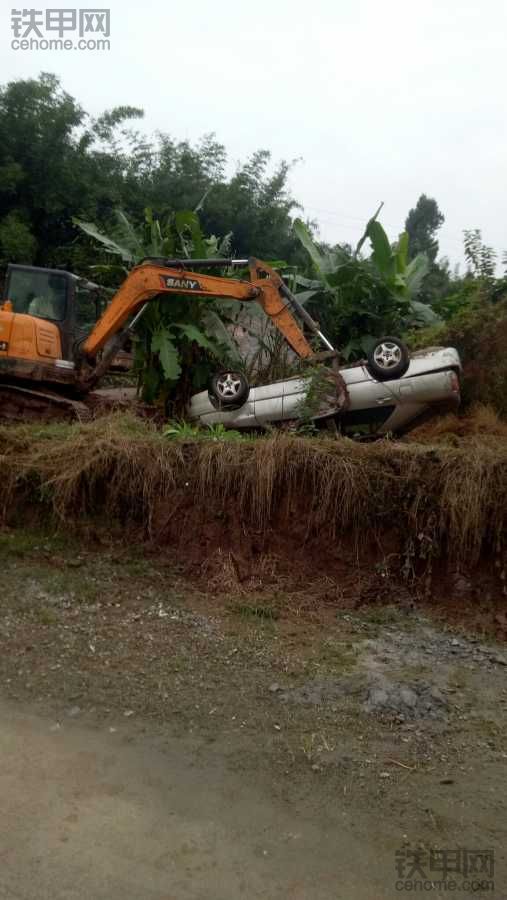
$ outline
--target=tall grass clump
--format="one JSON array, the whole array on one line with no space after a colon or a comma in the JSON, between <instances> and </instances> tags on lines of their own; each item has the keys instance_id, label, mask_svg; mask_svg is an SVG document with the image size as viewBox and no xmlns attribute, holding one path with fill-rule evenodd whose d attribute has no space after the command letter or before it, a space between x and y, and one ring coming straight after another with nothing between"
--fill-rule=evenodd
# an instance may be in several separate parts
<instances>
[{"instance_id":1,"label":"tall grass clump","mask_svg":"<svg viewBox=\"0 0 507 900\"><path fill-rule=\"evenodd\" d=\"M12 426L0 428L0 455L3 475L0 484L0 513L6 522L14 509L35 504L60 521L71 525L90 515L134 525L147 535L152 534L155 513L164 507L166 512L196 510L199 514L220 516L232 511L245 528L265 533L282 522L284 531L303 539L321 534L323 541L355 540L358 544L392 531L417 543L423 534L438 544L451 559L473 562L483 550L500 548L507 526L507 441L485 441L475 433L459 444L380 442L360 445L347 439L311 438L283 433L251 440L167 440L151 424L119 414L89 423L56 427Z\"/></svg>"}]
</instances>

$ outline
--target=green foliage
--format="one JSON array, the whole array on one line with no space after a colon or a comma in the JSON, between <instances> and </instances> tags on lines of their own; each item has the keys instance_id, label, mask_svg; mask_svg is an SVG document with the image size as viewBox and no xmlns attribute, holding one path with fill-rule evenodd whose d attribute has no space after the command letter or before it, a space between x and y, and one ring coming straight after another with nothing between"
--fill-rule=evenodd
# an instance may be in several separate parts
<instances>
[{"instance_id":1,"label":"green foliage","mask_svg":"<svg viewBox=\"0 0 507 900\"><path fill-rule=\"evenodd\" d=\"M5 264L9 262L29 264L33 263L36 254L37 246L37 242L28 225L17 212L13 211L5 216L0 222L0 262Z\"/></svg>"},{"instance_id":2,"label":"green foliage","mask_svg":"<svg viewBox=\"0 0 507 900\"><path fill-rule=\"evenodd\" d=\"M138 323L135 365L145 402L158 402L171 409L173 414L182 414L192 393L204 387L217 363L228 361L238 353L220 315L220 308L217 301L204 298L160 294L158 299L152 300ZM97 246L105 255L105 259L120 256L123 266L119 270L123 278L128 268L147 256L188 258L190 269L192 257L205 258L219 254L228 247L228 235L223 242L215 237L207 238L203 236L197 214L191 211L179 211L161 220L154 216L151 209L146 209L142 224L136 227L120 209L115 211L115 223L110 235L93 224L76 218L74 222ZM118 270L117 264L111 266L106 263L93 267L95 275Z\"/></svg>"},{"instance_id":3,"label":"green foliage","mask_svg":"<svg viewBox=\"0 0 507 900\"><path fill-rule=\"evenodd\" d=\"M441 285L437 296L432 302L432 307L444 320L449 321L459 314L482 303L486 305L500 301L507 295L507 276L498 278L496 274L497 260L496 252L482 241L482 236L479 229L464 230L464 253L467 265L467 270L464 277L452 276L447 271L445 280Z\"/></svg>"},{"instance_id":4,"label":"green foliage","mask_svg":"<svg viewBox=\"0 0 507 900\"><path fill-rule=\"evenodd\" d=\"M115 131L128 117L142 115L141 111L126 107L110 111L107 136L99 122L88 118L79 104L63 90L56 76L44 72L39 78L15 81L0 89L0 221L15 213L35 241L31 246L35 263L51 264L64 262L60 249L64 243L69 245L74 235L71 222L71 215L96 217L98 210L107 211L118 198L123 180L124 160L111 143Z\"/></svg>"},{"instance_id":5,"label":"green foliage","mask_svg":"<svg viewBox=\"0 0 507 900\"><path fill-rule=\"evenodd\" d=\"M460 354L464 369L462 380L462 397L464 410L477 403L489 404L502 416L507 417L507 278L496 278L496 253L483 243L481 233L478 229L464 231L464 249L468 270L465 276L449 278L449 288L433 303L433 307L446 321L408 336L409 343L414 350L437 345L443 346L448 345L456 347Z\"/></svg>"},{"instance_id":6,"label":"green foliage","mask_svg":"<svg viewBox=\"0 0 507 900\"><path fill-rule=\"evenodd\" d=\"M173 421L168 423L168 425L163 432L163 436L173 440L197 440L200 436L200 431L198 427L184 421Z\"/></svg>"},{"instance_id":7,"label":"green foliage","mask_svg":"<svg viewBox=\"0 0 507 900\"><path fill-rule=\"evenodd\" d=\"M409 244L409 257L412 259L421 253L425 253L431 263L435 262L438 252L438 241L436 237L436 233L445 221L445 217L441 212L435 199L423 194L419 198L415 207L410 210L405 223L405 230L408 234Z\"/></svg>"},{"instance_id":8,"label":"green foliage","mask_svg":"<svg viewBox=\"0 0 507 900\"><path fill-rule=\"evenodd\" d=\"M254 318L249 332L252 338L255 349L239 367L244 373L250 385L263 385L286 379L299 373L302 368L306 368L304 363L295 357L293 352L282 335L275 327L269 318L259 316ZM244 327L248 327L248 320L244 317L240 319ZM246 315L252 311L248 309Z\"/></svg>"},{"instance_id":9,"label":"green foliage","mask_svg":"<svg viewBox=\"0 0 507 900\"><path fill-rule=\"evenodd\" d=\"M449 343L457 347L464 361L463 398L465 406L479 402L491 405L502 417L507 417L507 302L497 304L475 304L460 312L449 324L446 335Z\"/></svg>"},{"instance_id":10,"label":"green foliage","mask_svg":"<svg viewBox=\"0 0 507 900\"><path fill-rule=\"evenodd\" d=\"M483 279L468 277L461 282L461 287L448 301L449 318L447 322L411 335L409 341L413 350L431 346L453 346L459 351L464 369L461 381L463 410L477 403L490 404L502 417L507 417L507 355L505 351L507 346L507 290L504 286L503 299L496 298L503 280L498 281L489 294L485 293Z\"/></svg>"},{"instance_id":11,"label":"green foliage","mask_svg":"<svg viewBox=\"0 0 507 900\"><path fill-rule=\"evenodd\" d=\"M484 244L480 229L471 229L469 230L464 230L464 252L468 270L472 277L481 281L485 287L494 280L497 260L494 249Z\"/></svg>"},{"instance_id":12,"label":"green foliage","mask_svg":"<svg viewBox=\"0 0 507 900\"><path fill-rule=\"evenodd\" d=\"M478 291L478 286L475 280L469 276L461 279L454 279L450 284L448 290L442 293L433 303L433 308L441 317L446 322L450 320L462 310L466 309L477 297Z\"/></svg>"},{"instance_id":13,"label":"green foliage","mask_svg":"<svg viewBox=\"0 0 507 900\"><path fill-rule=\"evenodd\" d=\"M419 300L430 306L437 314L441 314L438 306L439 302L452 288L452 284L453 276L450 270L449 262L445 257L436 262L430 263L428 272L422 281L418 296Z\"/></svg>"},{"instance_id":14,"label":"green foliage","mask_svg":"<svg viewBox=\"0 0 507 900\"><path fill-rule=\"evenodd\" d=\"M120 256L123 262L133 265L140 256L141 247L137 237L129 224L128 229L124 226L125 215L122 212L117 210L116 215L118 219L117 227L113 230L111 234L106 234L102 231L93 223L84 221L74 216L72 220L74 225L81 229L84 233L95 241L108 253Z\"/></svg>"},{"instance_id":15,"label":"green foliage","mask_svg":"<svg viewBox=\"0 0 507 900\"><path fill-rule=\"evenodd\" d=\"M239 256L253 255L263 259L287 259L297 255L298 246L292 231L292 212L299 206L289 193L288 184L291 165L283 160L272 170L271 155L268 150L259 150L240 166L230 180L226 181L223 177L211 184L201 215L203 229L208 233L225 234L232 230L234 251Z\"/></svg>"},{"instance_id":16,"label":"green foliage","mask_svg":"<svg viewBox=\"0 0 507 900\"><path fill-rule=\"evenodd\" d=\"M419 198L415 208L410 210L405 223L405 229L409 239L408 254L410 259L415 259L419 254L424 254L428 262L426 271L419 286L419 300L436 308L436 302L449 290L450 282L450 276L448 262L444 259L437 262L438 246L437 233L445 219L434 199L422 194Z\"/></svg>"},{"instance_id":17,"label":"green foliage","mask_svg":"<svg viewBox=\"0 0 507 900\"><path fill-rule=\"evenodd\" d=\"M324 332L347 360L361 357L370 349L375 339L386 333L397 333L411 325L427 324L431 320L438 321L438 317L414 299L428 269L428 261L422 254L408 262L408 236L404 232L395 245L391 245L383 228L377 220L378 211L370 221L354 253L343 247L321 250L315 243L307 226L301 220L296 220L294 230L311 259L313 270L321 283L313 283L310 289L299 294L313 317L319 321ZM368 259L364 259L360 254L367 239L373 251Z\"/></svg>"},{"instance_id":18,"label":"green foliage","mask_svg":"<svg viewBox=\"0 0 507 900\"><path fill-rule=\"evenodd\" d=\"M298 431L311 435L317 431L314 420L315 416L326 406L333 406L336 402L336 385L328 368L321 366L306 367L304 374L306 385L304 397L298 405L297 413L298 425Z\"/></svg>"},{"instance_id":19,"label":"green foliage","mask_svg":"<svg viewBox=\"0 0 507 900\"><path fill-rule=\"evenodd\" d=\"M151 353L158 356L164 379L168 381L176 381L179 377L181 373L181 368L179 352L174 340L174 331L170 328L161 324L159 328L151 335L150 349Z\"/></svg>"},{"instance_id":20,"label":"green foliage","mask_svg":"<svg viewBox=\"0 0 507 900\"><path fill-rule=\"evenodd\" d=\"M163 432L163 436L172 440L189 441L203 440L222 441L230 441L245 440L246 438L240 431L226 428L223 424L208 425L204 429L196 425L183 421L171 421Z\"/></svg>"},{"instance_id":21,"label":"green foliage","mask_svg":"<svg viewBox=\"0 0 507 900\"><path fill-rule=\"evenodd\" d=\"M208 319L206 305L214 302L203 298L180 297L171 295L152 301L138 323L137 330L139 337L136 347L136 360L135 369L138 375L144 400L149 403L159 402L176 415L183 414L191 394L207 386L210 376L220 363L226 363L230 358L227 346L207 330Z\"/></svg>"},{"instance_id":22,"label":"green foliage","mask_svg":"<svg viewBox=\"0 0 507 900\"><path fill-rule=\"evenodd\" d=\"M118 256L129 267L135 265L144 257L153 257L164 258L178 256L182 258L203 258L223 255L229 248L230 234L220 241L217 237L204 238L197 213L189 210L167 214L163 217L154 216L152 208L145 208L144 213L144 220L138 228L134 226L122 209L115 209L113 224L107 232L93 224L74 217L72 222L99 246L98 248L110 254Z\"/></svg>"},{"instance_id":23,"label":"green foliage","mask_svg":"<svg viewBox=\"0 0 507 900\"><path fill-rule=\"evenodd\" d=\"M189 217L199 213L204 234L234 234L234 244L227 248L236 255L286 258L297 253L298 245L291 231L291 214L296 205L288 189L290 166L285 161L273 166L268 150L257 151L230 176L226 149L210 134L195 144L174 140L169 134L146 135L131 126L144 115L142 110L125 104L91 118L74 98L64 91L57 76L45 73L36 79L17 80L0 87L0 221L15 211L34 239L34 262L39 265L55 265L86 275L94 261L94 244L76 246L72 216L110 236L126 253L110 248L122 263L132 254L131 238L116 220L114 209L122 208L130 221L141 222L147 205L153 209L152 241L143 240L143 244L161 247L156 222L181 210L195 210L175 222L176 231L185 232L185 241L198 239Z\"/></svg>"},{"instance_id":24,"label":"green foliage","mask_svg":"<svg viewBox=\"0 0 507 900\"><path fill-rule=\"evenodd\" d=\"M207 438L216 441L229 441L246 440L245 436L238 430L226 428L222 423L211 425L206 426L208 431Z\"/></svg>"}]
</instances>

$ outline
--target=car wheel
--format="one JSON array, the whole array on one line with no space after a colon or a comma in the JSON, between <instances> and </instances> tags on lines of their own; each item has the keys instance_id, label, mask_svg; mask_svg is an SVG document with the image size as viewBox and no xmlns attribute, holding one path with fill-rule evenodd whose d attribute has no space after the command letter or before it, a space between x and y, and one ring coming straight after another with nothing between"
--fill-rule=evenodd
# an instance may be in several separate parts
<instances>
[{"instance_id":1,"label":"car wheel","mask_svg":"<svg viewBox=\"0 0 507 900\"><path fill-rule=\"evenodd\" d=\"M218 373L212 376L209 389L209 394L210 398L215 404L221 407L238 407L244 404L248 398L250 390L248 382L244 375L240 372L227 370Z\"/></svg>"},{"instance_id":2,"label":"car wheel","mask_svg":"<svg viewBox=\"0 0 507 900\"><path fill-rule=\"evenodd\" d=\"M368 356L368 368L373 377L380 381L390 380L402 377L408 369L410 362L410 355L407 347L402 341L394 337L383 337L374 345Z\"/></svg>"}]
</instances>

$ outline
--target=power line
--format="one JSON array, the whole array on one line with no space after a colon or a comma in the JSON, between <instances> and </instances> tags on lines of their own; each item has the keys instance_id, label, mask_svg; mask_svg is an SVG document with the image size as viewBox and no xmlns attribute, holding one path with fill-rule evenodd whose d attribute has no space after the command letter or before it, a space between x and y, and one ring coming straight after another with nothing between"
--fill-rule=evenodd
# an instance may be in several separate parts
<instances>
[{"instance_id":1,"label":"power line","mask_svg":"<svg viewBox=\"0 0 507 900\"><path fill-rule=\"evenodd\" d=\"M336 221L336 218L347 218L354 222L362 223L363 229L371 216L354 216L339 210L334 211L305 204L303 208L323 213L327 216L331 216L332 219L319 217L319 220L325 223L334 225L338 227L349 228L360 227L349 223ZM445 242L453 244L463 252L463 240L462 236L458 237L455 231L445 235ZM391 222L385 222L388 228L399 231L400 229L400 224L395 224Z\"/></svg>"}]
</instances>

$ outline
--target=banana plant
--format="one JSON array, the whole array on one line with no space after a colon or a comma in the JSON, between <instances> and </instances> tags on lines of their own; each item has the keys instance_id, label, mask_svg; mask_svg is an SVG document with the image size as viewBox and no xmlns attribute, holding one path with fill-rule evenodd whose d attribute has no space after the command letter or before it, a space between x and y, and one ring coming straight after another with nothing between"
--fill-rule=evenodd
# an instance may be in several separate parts
<instances>
[{"instance_id":1,"label":"banana plant","mask_svg":"<svg viewBox=\"0 0 507 900\"><path fill-rule=\"evenodd\" d=\"M439 319L431 309L415 299L423 280L429 269L429 261L423 253L408 262L409 237L406 232L400 234L398 241L392 246L378 218L382 204L367 224L364 232L353 253L342 247L321 249L315 242L307 226L300 219L294 222L294 232L309 255L316 279L298 280L305 289L295 295L308 306L311 313L320 322L332 341L341 347L342 355L348 359L358 358L370 349L376 338L386 333L395 333L417 324L433 323ZM370 257L363 257L362 250L368 240L371 250Z\"/></svg>"},{"instance_id":2,"label":"banana plant","mask_svg":"<svg viewBox=\"0 0 507 900\"><path fill-rule=\"evenodd\" d=\"M190 393L205 386L211 370L221 362L238 362L239 352L224 322L218 301L199 298L161 297L152 301L138 323L135 359L135 368L138 373L144 399L149 402L173 400L173 412L181 412ZM134 226L122 210L115 210L115 222L109 234L90 223L74 218L74 224L98 245L111 261L94 267L96 275L107 270L116 272L124 277L130 268L146 257L166 258L171 257L188 258L190 269L192 258L207 258L225 255L230 249L231 233L220 239L215 236L205 237L202 233L197 212L188 210L174 213L160 219L147 207L142 224ZM121 264L113 262L116 257L120 258Z\"/></svg>"}]
</instances>

